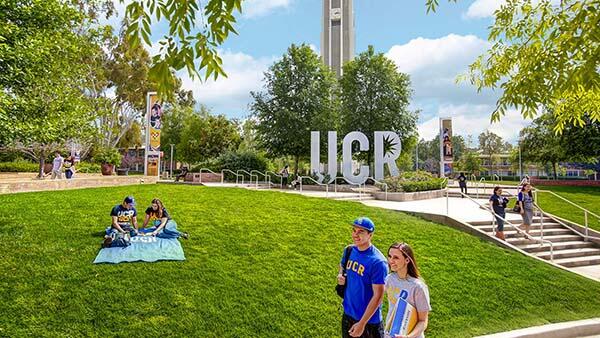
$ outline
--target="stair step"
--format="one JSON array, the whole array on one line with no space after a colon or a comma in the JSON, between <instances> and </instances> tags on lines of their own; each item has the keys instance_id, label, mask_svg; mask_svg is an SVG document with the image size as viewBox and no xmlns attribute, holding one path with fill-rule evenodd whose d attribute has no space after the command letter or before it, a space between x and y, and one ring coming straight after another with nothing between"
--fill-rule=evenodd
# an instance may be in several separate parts
<instances>
[{"instance_id":1,"label":"stair step","mask_svg":"<svg viewBox=\"0 0 600 338\"><path fill-rule=\"evenodd\" d=\"M563 235L572 235L574 234L571 230L567 229L547 229L545 228L543 233L544 235L544 239L546 239L550 236ZM523 238L523 235L515 230L509 230L504 232L506 238ZM530 235L536 238L541 237L541 232L538 228L538 230L530 230Z\"/></svg>"},{"instance_id":2,"label":"stair step","mask_svg":"<svg viewBox=\"0 0 600 338\"><path fill-rule=\"evenodd\" d=\"M489 220L475 221L470 222L468 223L474 226L483 225L487 225L491 224L492 220L491 219L491 214ZM544 217L543 219L544 225L549 224L558 224L552 218L548 217ZM507 220L516 225L520 225L522 223L522 219L515 219L513 220L509 219ZM532 222L532 226L539 225L540 223L540 218L538 217L534 217Z\"/></svg>"},{"instance_id":3,"label":"stair step","mask_svg":"<svg viewBox=\"0 0 600 338\"><path fill-rule=\"evenodd\" d=\"M582 248L559 250L554 250L553 255L554 259L569 258L587 256L593 256L600 255L600 248L590 247ZM550 251L535 253L536 256L545 259L550 259Z\"/></svg>"},{"instance_id":4,"label":"stair step","mask_svg":"<svg viewBox=\"0 0 600 338\"><path fill-rule=\"evenodd\" d=\"M569 241L563 242L553 243L553 247L555 251L560 250L595 247L594 243L590 242L585 242L582 240L578 241ZM550 250L550 245L548 244L540 245L540 243L532 242L528 242L530 243L519 245L515 245L525 251L531 253L541 252Z\"/></svg>"},{"instance_id":5,"label":"stair step","mask_svg":"<svg viewBox=\"0 0 600 338\"><path fill-rule=\"evenodd\" d=\"M544 230L553 229L566 229L561 225L557 223L550 223L548 224L544 223ZM487 232L491 232L493 228L492 227L491 222L490 224L484 225L475 225L476 228L483 231ZM537 224L530 226L531 231L532 230L538 230L542 227L538 224ZM514 231L512 227L506 224L504 225L505 232L511 231Z\"/></svg>"},{"instance_id":6,"label":"stair step","mask_svg":"<svg viewBox=\"0 0 600 338\"><path fill-rule=\"evenodd\" d=\"M582 240L584 239L580 236L576 235L553 235L551 236L544 236L544 240L552 242L553 244L559 242L564 242ZM518 246L522 244L527 244L533 242L523 237L517 237L515 238L507 238L507 241L511 244ZM533 236L537 241L541 238Z\"/></svg>"},{"instance_id":7,"label":"stair step","mask_svg":"<svg viewBox=\"0 0 600 338\"><path fill-rule=\"evenodd\" d=\"M600 255L595 255L591 256L587 256L577 257L568 258L554 259L554 263L567 267L574 267L600 264Z\"/></svg>"}]
</instances>

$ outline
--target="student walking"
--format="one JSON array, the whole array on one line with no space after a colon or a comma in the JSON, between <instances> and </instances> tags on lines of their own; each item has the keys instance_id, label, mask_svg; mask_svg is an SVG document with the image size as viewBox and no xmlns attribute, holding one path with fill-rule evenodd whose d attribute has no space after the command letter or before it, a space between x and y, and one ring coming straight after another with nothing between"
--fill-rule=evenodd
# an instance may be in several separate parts
<instances>
[{"instance_id":1,"label":"student walking","mask_svg":"<svg viewBox=\"0 0 600 338\"><path fill-rule=\"evenodd\" d=\"M286 190L288 186L289 168L288 170L289 166L288 165L284 165L286 166L280 171L281 179L281 188L283 189L285 188Z\"/></svg>"},{"instance_id":2,"label":"student walking","mask_svg":"<svg viewBox=\"0 0 600 338\"><path fill-rule=\"evenodd\" d=\"M464 174L462 171L458 177L458 181L461 193L467 194L467 179ZM461 199L465 197L461 195Z\"/></svg>"},{"instance_id":3,"label":"student walking","mask_svg":"<svg viewBox=\"0 0 600 338\"><path fill-rule=\"evenodd\" d=\"M55 157L53 161L53 165L51 179L62 179L62 171L64 160L59 151L55 151Z\"/></svg>"},{"instance_id":4,"label":"student walking","mask_svg":"<svg viewBox=\"0 0 600 338\"><path fill-rule=\"evenodd\" d=\"M504 223L504 219L506 218L505 208L507 207L508 199L502 196L502 189L498 186L496 186L493 191L493 195L489 198L490 209L495 213L494 217L496 218L497 225L496 232L495 236L502 240L506 240L503 232Z\"/></svg>"},{"instance_id":5,"label":"student walking","mask_svg":"<svg viewBox=\"0 0 600 338\"><path fill-rule=\"evenodd\" d=\"M533 196L531 191L532 187L530 183L525 183L518 195L518 203L520 207L520 213L523 220L523 224L519 228L524 231L529 235L530 227L532 223L533 219Z\"/></svg>"}]
</instances>

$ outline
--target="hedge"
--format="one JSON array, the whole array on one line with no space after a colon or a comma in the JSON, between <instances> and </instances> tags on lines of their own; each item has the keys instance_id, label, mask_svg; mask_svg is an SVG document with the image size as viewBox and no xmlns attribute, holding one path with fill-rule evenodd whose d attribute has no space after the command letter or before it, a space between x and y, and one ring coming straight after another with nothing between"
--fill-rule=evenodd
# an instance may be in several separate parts
<instances>
[{"instance_id":1,"label":"hedge","mask_svg":"<svg viewBox=\"0 0 600 338\"><path fill-rule=\"evenodd\" d=\"M389 177L383 180L388 186L388 192L412 192L433 190L437 190L446 187L447 182L444 182L444 178L438 178L427 172L421 171L416 172L405 172L398 176L394 177Z\"/></svg>"}]
</instances>

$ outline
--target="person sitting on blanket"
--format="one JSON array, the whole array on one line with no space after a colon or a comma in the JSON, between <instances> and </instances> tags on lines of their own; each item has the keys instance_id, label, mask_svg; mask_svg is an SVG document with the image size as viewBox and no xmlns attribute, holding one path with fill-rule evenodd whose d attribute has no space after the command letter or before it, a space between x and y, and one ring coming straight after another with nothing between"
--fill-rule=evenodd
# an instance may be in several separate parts
<instances>
[{"instance_id":1,"label":"person sitting on blanket","mask_svg":"<svg viewBox=\"0 0 600 338\"><path fill-rule=\"evenodd\" d=\"M144 233L161 238L177 238L181 237L185 239L189 239L189 234L185 232L179 232L176 228L176 224L170 217L162 202L159 198L154 198L150 207L147 208L145 212L146 214L143 226L142 227ZM150 222L150 228L146 229L146 228Z\"/></svg>"},{"instance_id":2,"label":"person sitting on blanket","mask_svg":"<svg viewBox=\"0 0 600 338\"><path fill-rule=\"evenodd\" d=\"M117 243L128 242L129 236L134 236L138 233L137 214L135 207L135 199L131 196L127 196L121 204L117 205L111 210L112 224L106 231L106 235L103 244L103 248L114 246L127 246L125 245L112 245Z\"/></svg>"}]
</instances>

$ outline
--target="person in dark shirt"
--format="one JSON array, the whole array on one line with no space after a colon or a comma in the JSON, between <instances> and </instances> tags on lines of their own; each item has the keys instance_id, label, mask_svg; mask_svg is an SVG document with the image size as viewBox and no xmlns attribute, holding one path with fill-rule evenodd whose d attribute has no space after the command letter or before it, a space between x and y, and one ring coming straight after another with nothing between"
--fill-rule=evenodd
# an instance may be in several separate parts
<instances>
[{"instance_id":1,"label":"person in dark shirt","mask_svg":"<svg viewBox=\"0 0 600 338\"><path fill-rule=\"evenodd\" d=\"M461 172L457 179L458 179L459 186L461 191L461 193L467 194L467 179L464 174L464 173ZM464 198L465 197L461 195L461 197L462 197Z\"/></svg>"},{"instance_id":2,"label":"person in dark shirt","mask_svg":"<svg viewBox=\"0 0 600 338\"><path fill-rule=\"evenodd\" d=\"M122 203L113 207L110 214L112 221L111 227L106 230L106 235L104 240L103 247L111 247L116 240L121 239L128 241L130 236L134 236L138 233L137 214L135 207L135 199L131 196L127 196Z\"/></svg>"},{"instance_id":3,"label":"person in dark shirt","mask_svg":"<svg viewBox=\"0 0 600 338\"><path fill-rule=\"evenodd\" d=\"M502 196L502 190L499 186L495 186L493 195L489 198L490 208L495 213L495 217L497 222L497 227L495 236L502 240L506 240L503 232L504 220L506 217L505 209L508 203L508 199Z\"/></svg>"},{"instance_id":4,"label":"person in dark shirt","mask_svg":"<svg viewBox=\"0 0 600 338\"><path fill-rule=\"evenodd\" d=\"M188 168L187 166L183 166L181 169L181 173L175 177L175 182L179 182L179 178L180 179L182 178L185 182L185 178L188 172Z\"/></svg>"},{"instance_id":5,"label":"person in dark shirt","mask_svg":"<svg viewBox=\"0 0 600 338\"><path fill-rule=\"evenodd\" d=\"M160 199L154 198L152 201L151 206L147 208L145 212L146 216L142 227L147 234L161 238L177 238L181 237L185 239L189 239L189 234L185 232L179 232L176 228L176 223L171 218L168 212ZM146 229L149 223L150 227Z\"/></svg>"}]
</instances>

